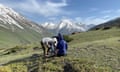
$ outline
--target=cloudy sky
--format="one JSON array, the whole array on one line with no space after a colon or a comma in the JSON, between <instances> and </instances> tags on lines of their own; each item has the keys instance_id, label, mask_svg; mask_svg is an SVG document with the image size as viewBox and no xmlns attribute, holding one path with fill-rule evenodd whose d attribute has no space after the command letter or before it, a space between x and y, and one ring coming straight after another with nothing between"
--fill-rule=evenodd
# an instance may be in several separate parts
<instances>
[{"instance_id":1,"label":"cloudy sky","mask_svg":"<svg viewBox=\"0 0 120 72\"><path fill-rule=\"evenodd\" d=\"M38 23L51 22L58 22L63 19L69 19L75 22L80 22L86 24L99 24L115 18L120 17L120 0L0 0L0 3L4 5L12 8L16 11L23 15L27 18Z\"/></svg>"}]
</instances>

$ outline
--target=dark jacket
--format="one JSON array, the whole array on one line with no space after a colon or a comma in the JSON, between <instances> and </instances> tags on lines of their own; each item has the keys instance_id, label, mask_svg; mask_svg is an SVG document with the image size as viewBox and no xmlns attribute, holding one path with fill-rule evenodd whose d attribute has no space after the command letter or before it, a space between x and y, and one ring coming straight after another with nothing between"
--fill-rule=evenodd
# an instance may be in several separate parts
<instances>
[{"instance_id":1,"label":"dark jacket","mask_svg":"<svg viewBox=\"0 0 120 72\"><path fill-rule=\"evenodd\" d=\"M57 54L59 55L63 55L67 54L67 50L68 46L66 41L64 40L62 35L59 33L58 36L58 42L57 46L58 52Z\"/></svg>"}]
</instances>

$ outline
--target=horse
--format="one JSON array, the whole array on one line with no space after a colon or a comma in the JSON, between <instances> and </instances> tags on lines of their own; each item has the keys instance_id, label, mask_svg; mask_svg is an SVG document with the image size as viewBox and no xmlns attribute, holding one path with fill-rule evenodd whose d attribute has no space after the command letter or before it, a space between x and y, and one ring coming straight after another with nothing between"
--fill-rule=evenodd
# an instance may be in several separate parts
<instances>
[{"instance_id":1,"label":"horse","mask_svg":"<svg viewBox=\"0 0 120 72\"><path fill-rule=\"evenodd\" d=\"M44 57L48 55L49 55L50 51L52 51L50 52L55 54L55 50L57 45L57 37L45 37L43 38L42 38L40 42L41 44L42 50L43 48L43 53Z\"/></svg>"}]
</instances>

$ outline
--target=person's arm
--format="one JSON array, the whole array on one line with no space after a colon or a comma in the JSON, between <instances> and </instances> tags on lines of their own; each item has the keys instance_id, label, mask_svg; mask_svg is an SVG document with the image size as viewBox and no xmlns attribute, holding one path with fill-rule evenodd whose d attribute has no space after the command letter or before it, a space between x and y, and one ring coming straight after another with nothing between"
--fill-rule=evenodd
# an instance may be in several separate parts
<instances>
[{"instance_id":1,"label":"person's arm","mask_svg":"<svg viewBox=\"0 0 120 72\"><path fill-rule=\"evenodd\" d=\"M59 50L60 45L59 41L58 44L57 44L55 53L57 54Z\"/></svg>"}]
</instances>

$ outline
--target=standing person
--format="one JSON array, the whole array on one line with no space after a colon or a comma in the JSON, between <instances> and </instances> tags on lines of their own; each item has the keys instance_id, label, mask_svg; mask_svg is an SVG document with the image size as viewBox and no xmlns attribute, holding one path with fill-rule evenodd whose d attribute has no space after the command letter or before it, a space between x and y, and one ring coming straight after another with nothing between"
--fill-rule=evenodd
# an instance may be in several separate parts
<instances>
[{"instance_id":1,"label":"standing person","mask_svg":"<svg viewBox=\"0 0 120 72\"><path fill-rule=\"evenodd\" d=\"M66 41L64 40L62 35L59 33L58 36L58 42L56 52L58 57L59 56L65 56L67 53L68 46Z\"/></svg>"}]
</instances>

